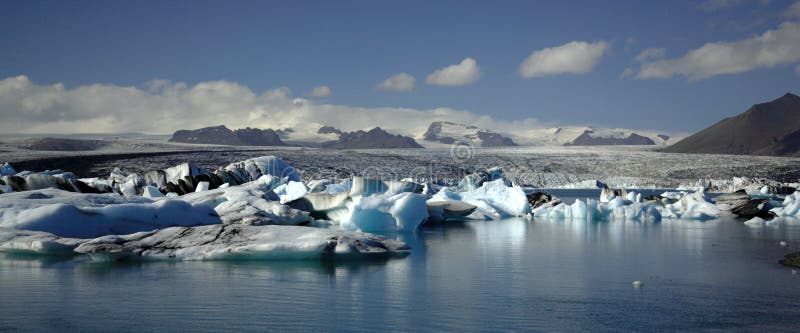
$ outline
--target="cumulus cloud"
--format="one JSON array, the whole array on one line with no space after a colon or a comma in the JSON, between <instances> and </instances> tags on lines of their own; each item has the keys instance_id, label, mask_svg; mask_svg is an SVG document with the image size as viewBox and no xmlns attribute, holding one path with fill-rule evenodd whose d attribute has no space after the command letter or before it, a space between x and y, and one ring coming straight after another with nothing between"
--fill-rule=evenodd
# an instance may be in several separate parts
<instances>
[{"instance_id":1,"label":"cumulus cloud","mask_svg":"<svg viewBox=\"0 0 800 333\"><path fill-rule=\"evenodd\" d=\"M652 60L660 59L664 57L666 50L663 48L650 48L644 50L637 55L634 59L637 61L642 62Z\"/></svg>"},{"instance_id":2,"label":"cumulus cloud","mask_svg":"<svg viewBox=\"0 0 800 333\"><path fill-rule=\"evenodd\" d=\"M636 75L637 78L669 78L675 76L684 76L691 80L698 80L724 74L733 74L745 72L760 68L767 68L794 63L800 60L800 22L784 22L776 29L767 31L760 35L737 41L708 43L699 48L691 50L682 57L643 62L640 69Z\"/></svg>"},{"instance_id":3,"label":"cumulus cloud","mask_svg":"<svg viewBox=\"0 0 800 333\"><path fill-rule=\"evenodd\" d=\"M414 90L415 84L416 79L411 75L403 72L393 75L377 85L378 90L379 89L406 92Z\"/></svg>"},{"instance_id":4,"label":"cumulus cloud","mask_svg":"<svg viewBox=\"0 0 800 333\"><path fill-rule=\"evenodd\" d=\"M450 86L459 86L468 85L477 82L480 76L480 69L475 59L471 58L465 58L458 64L448 66L437 70L427 76L426 81L427 84Z\"/></svg>"},{"instance_id":5,"label":"cumulus cloud","mask_svg":"<svg viewBox=\"0 0 800 333\"><path fill-rule=\"evenodd\" d=\"M319 98L331 96L332 94L332 90L327 86L315 86L307 95L311 97Z\"/></svg>"},{"instance_id":6,"label":"cumulus cloud","mask_svg":"<svg viewBox=\"0 0 800 333\"><path fill-rule=\"evenodd\" d=\"M533 78L551 75L566 74L585 74L591 72L610 47L609 43L602 41L590 42L578 41L574 41L563 45L535 51L530 54L522 63L519 68L519 74L525 78Z\"/></svg>"},{"instance_id":7,"label":"cumulus cloud","mask_svg":"<svg viewBox=\"0 0 800 333\"><path fill-rule=\"evenodd\" d=\"M782 14L783 17L789 19L795 19L800 18L800 1L798 1L790 5L787 9L786 8Z\"/></svg>"},{"instance_id":8,"label":"cumulus cloud","mask_svg":"<svg viewBox=\"0 0 800 333\"><path fill-rule=\"evenodd\" d=\"M156 84L148 83L143 88L105 84L93 84L67 88L61 84L36 84L24 75L0 80L0 133L107 133L138 132L157 134L171 133L179 129L190 129L223 124L233 128L249 127L270 128L294 128L298 139L313 138L320 125L329 125L350 131L380 126L392 132L419 137L432 121L454 121L509 133L521 132L539 125L534 118L514 121L498 121L489 116L444 107L428 109L392 107L369 108L341 105L321 104L309 99L295 98L288 88L279 88L258 93L245 86L229 81L209 81L190 85L162 80Z\"/></svg>"}]
</instances>

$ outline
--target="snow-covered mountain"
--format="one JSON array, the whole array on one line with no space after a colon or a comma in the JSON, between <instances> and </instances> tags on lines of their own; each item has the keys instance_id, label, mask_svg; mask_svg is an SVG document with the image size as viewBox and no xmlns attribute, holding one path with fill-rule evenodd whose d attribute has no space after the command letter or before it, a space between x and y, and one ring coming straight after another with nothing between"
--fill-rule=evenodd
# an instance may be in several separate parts
<instances>
[{"instance_id":1,"label":"snow-covered mountain","mask_svg":"<svg viewBox=\"0 0 800 333\"><path fill-rule=\"evenodd\" d=\"M531 129L518 133L514 138L519 142L526 145L563 145L574 146L609 145L649 145L664 146L673 143L675 139L665 134L649 131L641 131L625 129L620 129L600 128L584 126L569 126L567 127L558 127Z\"/></svg>"},{"instance_id":2,"label":"snow-covered mountain","mask_svg":"<svg viewBox=\"0 0 800 333\"><path fill-rule=\"evenodd\" d=\"M463 142L482 147L503 146L514 146L518 145L513 140L498 133L473 126L448 122L437 121L431 123L428 129L423 135L423 139L426 141L450 144L457 142Z\"/></svg>"},{"instance_id":3,"label":"snow-covered mountain","mask_svg":"<svg viewBox=\"0 0 800 333\"><path fill-rule=\"evenodd\" d=\"M400 135L394 135L385 131L378 126L368 131L361 130L352 132L343 132L332 127L328 127L321 131L326 132L335 133L337 130L340 134L338 140L327 142L321 144L322 148L345 149L375 149L398 148L424 148L420 145L412 138Z\"/></svg>"}]
</instances>

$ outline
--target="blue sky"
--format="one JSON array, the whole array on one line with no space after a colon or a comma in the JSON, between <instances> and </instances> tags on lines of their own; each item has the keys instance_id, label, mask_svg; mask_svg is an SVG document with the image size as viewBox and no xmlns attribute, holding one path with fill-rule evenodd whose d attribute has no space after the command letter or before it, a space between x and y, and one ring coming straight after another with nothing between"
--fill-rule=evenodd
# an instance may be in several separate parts
<instances>
[{"instance_id":1,"label":"blue sky","mask_svg":"<svg viewBox=\"0 0 800 333\"><path fill-rule=\"evenodd\" d=\"M715 0L707 1L562 1L480 2L458 1L244 1L220 2L187 1L153 2L89 1L73 2L3 1L0 6L0 79L24 75L36 85L64 84L67 89L98 83L142 88L154 78L193 84L221 79L248 87L256 94L286 86L297 96L315 99L316 103L368 108L389 107L424 109L447 107L510 122L531 118L553 125L588 125L691 132L745 110L753 103L775 99L788 91L800 93L799 55L789 54L773 65L758 65L734 74L721 74L698 78L680 71L657 78L622 77L628 67L636 74L640 65L634 58L647 48L663 48L662 59L675 59L710 42L737 42L758 36L796 18L787 13L792 1ZM564 73L525 78L519 73L520 64L533 52L574 42L606 43L601 56L586 73ZM436 70L469 58L475 59L481 75L473 83L455 86L428 84L425 78ZM383 80L402 71L416 78L414 91L394 91L375 88ZM316 86L328 86L331 95L317 99L304 95Z\"/></svg>"}]
</instances>

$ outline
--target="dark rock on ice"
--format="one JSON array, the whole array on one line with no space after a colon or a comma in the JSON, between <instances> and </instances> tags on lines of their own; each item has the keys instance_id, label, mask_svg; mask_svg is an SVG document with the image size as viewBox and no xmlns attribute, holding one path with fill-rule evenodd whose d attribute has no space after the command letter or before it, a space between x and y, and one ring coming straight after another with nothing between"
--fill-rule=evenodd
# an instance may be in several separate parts
<instances>
[{"instance_id":1,"label":"dark rock on ice","mask_svg":"<svg viewBox=\"0 0 800 333\"><path fill-rule=\"evenodd\" d=\"M399 148L424 148L412 138L400 135L394 135L387 132L379 127L367 131L343 132L340 136L339 140L324 143L320 146L324 148L339 149L376 149Z\"/></svg>"},{"instance_id":2,"label":"dark rock on ice","mask_svg":"<svg viewBox=\"0 0 800 333\"><path fill-rule=\"evenodd\" d=\"M782 259L778 262L782 265L789 267L800 268L800 252L796 252L785 255L784 259Z\"/></svg>"},{"instance_id":3,"label":"dark rock on ice","mask_svg":"<svg viewBox=\"0 0 800 333\"><path fill-rule=\"evenodd\" d=\"M561 201L556 197L552 195L542 192L535 192L527 196L528 201L532 208L535 209L541 206L547 205L550 206L554 206L558 205Z\"/></svg>"}]
</instances>

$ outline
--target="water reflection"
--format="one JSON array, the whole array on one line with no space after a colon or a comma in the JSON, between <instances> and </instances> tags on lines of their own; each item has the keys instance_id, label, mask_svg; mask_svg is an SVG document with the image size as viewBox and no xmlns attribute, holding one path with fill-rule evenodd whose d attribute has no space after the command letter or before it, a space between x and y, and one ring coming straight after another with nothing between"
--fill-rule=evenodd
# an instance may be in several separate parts
<instances>
[{"instance_id":1,"label":"water reflection","mask_svg":"<svg viewBox=\"0 0 800 333\"><path fill-rule=\"evenodd\" d=\"M764 328L756 325L768 322L785 329L795 324L788 319L798 316L796 278L775 262L789 250L778 245L779 240L800 244L800 224L792 221L770 228L752 228L733 218L702 222L666 220L662 223L570 221L510 219L501 221L451 222L427 225L417 233L386 234L413 247L409 256L380 261L338 262L302 261L278 262L157 262L93 263L84 257L58 258L3 255L0 259L0 312L20 329L47 331L123 327L135 319L137 330L177 330L193 327L205 330L279 330L283 329L372 331L381 330L468 330L480 327L490 331L620 329L635 327L689 330L708 327ZM645 287L635 290L629 283L634 280L644 281Z\"/></svg>"}]
</instances>

